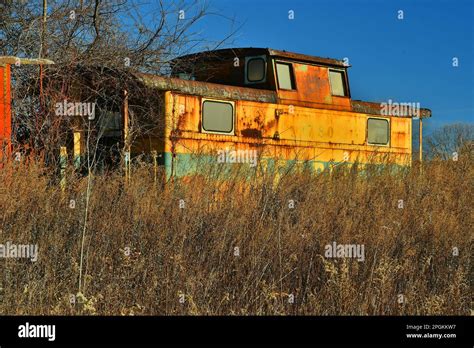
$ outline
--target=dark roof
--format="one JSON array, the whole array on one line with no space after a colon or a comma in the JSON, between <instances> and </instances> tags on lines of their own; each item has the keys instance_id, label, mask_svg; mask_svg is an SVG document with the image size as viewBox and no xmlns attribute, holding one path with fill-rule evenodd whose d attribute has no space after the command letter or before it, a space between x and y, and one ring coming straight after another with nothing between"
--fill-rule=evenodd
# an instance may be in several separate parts
<instances>
[{"instance_id":1,"label":"dark roof","mask_svg":"<svg viewBox=\"0 0 474 348\"><path fill-rule=\"evenodd\" d=\"M277 97L276 92L267 90L244 87L234 86L198 81L187 80L160 76L149 74L139 73L134 76L146 86L152 88L165 91L177 91L181 93L192 95L197 95L214 98L223 98L237 100L246 100L277 104Z\"/></svg>"},{"instance_id":2,"label":"dark roof","mask_svg":"<svg viewBox=\"0 0 474 348\"><path fill-rule=\"evenodd\" d=\"M381 102L373 102L357 100L351 100L352 111L374 115L387 116L387 115L382 114ZM426 108L420 108L420 113L419 117L424 118L428 118L432 116L431 110ZM397 115L389 114L388 116L409 117L411 118L416 116L409 114L404 113L406 114L401 114ZM402 112L406 110L400 111Z\"/></svg>"},{"instance_id":3,"label":"dark roof","mask_svg":"<svg viewBox=\"0 0 474 348\"><path fill-rule=\"evenodd\" d=\"M254 48L250 47L248 48L234 48L214 50L195 53L182 56L176 58L171 61L172 63L177 63L181 61L195 61L203 59L207 60L216 59L223 59L233 57L238 57L256 55L268 55L272 57L283 58L289 60L305 62L322 65L342 67L349 67L341 60L330 58L326 58L302 54L266 48Z\"/></svg>"}]
</instances>

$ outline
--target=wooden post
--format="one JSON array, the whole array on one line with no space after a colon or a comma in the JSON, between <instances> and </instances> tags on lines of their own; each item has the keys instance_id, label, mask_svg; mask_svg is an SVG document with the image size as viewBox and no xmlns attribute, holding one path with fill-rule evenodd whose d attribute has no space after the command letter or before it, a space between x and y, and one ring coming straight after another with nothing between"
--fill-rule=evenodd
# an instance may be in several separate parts
<instances>
[{"instance_id":1,"label":"wooden post","mask_svg":"<svg viewBox=\"0 0 474 348\"><path fill-rule=\"evenodd\" d=\"M128 183L130 178L129 167L130 169L130 154L127 150L124 154L124 164L125 178L125 182Z\"/></svg>"},{"instance_id":2,"label":"wooden post","mask_svg":"<svg viewBox=\"0 0 474 348\"><path fill-rule=\"evenodd\" d=\"M128 94L127 90L124 90L123 109L123 136L124 146L126 149L129 145L129 120L128 99Z\"/></svg>"},{"instance_id":3,"label":"wooden post","mask_svg":"<svg viewBox=\"0 0 474 348\"><path fill-rule=\"evenodd\" d=\"M47 10L48 6L47 4L47 0L43 0L43 10L42 29L40 47L39 58L46 56L46 42L45 38L46 34L47 16Z\"/></svg>"},{"instance_id":4,"label":"wooden post","mask_svg":"<svg viewBox=\"0 0 474 348\"><path fill-rule=\"evenodd\" d=\"M423 159L422 146L422 119L420 115L419 122L419 159L420 163L421 163Z\"/></svg>"},{"instance_id":5,"label":"wooden post","mask_svg":"<svg viewBox=\"0 0 474 348\"><path fill-rule=\"evenodd\" d=\"M128 183L130 179L131 172L130 167L130 160L131 152L130 154L129 123L128 97L128 91L124 89L123 110L123 130L124 156L124 161L125 181Z\"/></svg>"},{"instance_id":6,"label":"wooden post","mask_svg":"<svg viewBox=\"0 0 474 348\"><path fill-rule=\"evenodd\" d=\"M61 189L64 193L66 186L66 178L67 158L67 149L65 146L61 146L60 149L60 177L61 175L60 184Z\"/></svg>"},{"instance_id":7,"label":"wooden post","mask_svg":"<svg viewBox=\"0 0 474 348\"><path fill-rule=\"evenodd\" d=\"M151 152L153 159L154 176L154 182L156 185L157 179L157 151L155 150L151 151Z\"/></svg>"},{"instance_id":8,"label":"wooden post","mask_svg":"<svg viewBox=\"0 0 474 348\"><path fill-rule=\"evenodd\" d=\"M81 165L81 132L79 131L75 131L73 135L74 137L73 157L74 165L75 169L79 169Z\"/></svg>"},{"instance_id":9,"label":"wooden post","mask_svg":"<svg viewBox=\"0 0 474 348\"><path fill-rule=\"evenodd\" d=\"M46 42L45 38L46 34L47 16L47 0L43 0L43 11L42 28L40 41L40 45L39 58L42 58L46 56ZM43 85L44 71L43 66L44 65L40 64L39 69L39 96L40 110L41 116L44 116L45 110L45 106ZM35 127L36 134L40 134L39 125L40 122L38 113L35 113Z\"/></svg>"}]
</instances>

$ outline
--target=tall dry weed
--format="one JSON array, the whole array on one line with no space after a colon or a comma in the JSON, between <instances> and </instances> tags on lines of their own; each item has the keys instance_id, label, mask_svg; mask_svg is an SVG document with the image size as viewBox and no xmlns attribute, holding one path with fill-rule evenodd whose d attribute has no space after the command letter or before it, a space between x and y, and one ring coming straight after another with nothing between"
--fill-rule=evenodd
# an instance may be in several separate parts
<instances>
[{"instance_id":1,"label":"tall dry weed","mask_svg":"<svg viewBox=\"0 0 474 348\"><path fill-rule=\"evenodd\" d=\"M39 248L38 262L11 258L0 259L0 314L48 314L174 315L275 314L332 315L470 314L471 304L473 214L472 205L474 174L473 159L460 156L458 161L426 162L421 175L417 167L397 172L365 170L362 174L354 170L341 169L317 175L303 172L283 175L276 181L270 178L243 187L231 179L225 184L205 176L190 178L187 183L177 180L165 186L153 183L152 169L143 166L135 169L127 185L119 172L92 176L87 219L83 217L86 204L87 178L68 176L67 192L62 192L51 172L37 164L6 163L0 174L0 214L1 222L0 243L37 244ZM325 257L325 247L333 243L364 245L364 260ZM85 222L87 226L84 242L81 293L77 291L80 270L82 235Z\"/></svg>"}]
</instances>

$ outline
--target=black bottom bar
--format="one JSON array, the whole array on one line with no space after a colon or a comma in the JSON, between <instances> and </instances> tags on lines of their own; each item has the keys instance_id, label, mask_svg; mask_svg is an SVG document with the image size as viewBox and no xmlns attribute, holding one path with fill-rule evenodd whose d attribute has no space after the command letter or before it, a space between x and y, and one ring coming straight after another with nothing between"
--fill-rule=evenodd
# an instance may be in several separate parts
<instances>
[{"instance_id":1,"label":"black bottom bar","mask_svg":"<svg viewBox=\"0 0 474 348\"><path fill-rule=\"evenodd\" d=\"M246 346L253 345L283 345L291 347L305 345L316 346L352 346L372 344L388 346L410 345L419 346L472 346L473 338L472 330L474 326L472 317L418 317L189 317L16 317L0 317L0 342L1 348L20 345L49 346L77 346L110 345L142 346L147 344L164 346L169 345L182 345L192 347L209 344Z\"/></svg>"}]
</instances>

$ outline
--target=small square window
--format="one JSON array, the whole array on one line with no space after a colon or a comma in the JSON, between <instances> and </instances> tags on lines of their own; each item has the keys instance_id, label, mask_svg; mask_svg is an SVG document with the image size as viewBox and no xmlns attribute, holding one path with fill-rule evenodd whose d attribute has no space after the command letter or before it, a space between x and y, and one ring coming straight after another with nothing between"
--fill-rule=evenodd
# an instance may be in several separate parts
<instances>
[{"instance_id":1,"label":"small square window","mask_svg":"<svg viewBox=\"0 0 474 348\"><path fill-rule=\"evenodd\" d=\"M384 119L369 118L367 128L367 134L368 140L366 141L370 144L381 145L387 145L389 142L389 135L390 133L388 120Z\"/></svg>"},{"instance_id":2,"label":"small square window","mask_svg":"<svg viewBox=\"0 0 474 348\"><path fill-rule=\"evenodd\" d=\"M276 66L278 82L279 89L293 90L294 88L295 90L294 85L292 71L292 65L287 63L276 63Z\"/></svg>"},{"instance_id":3,"label":"small square window","mask_svg":"<svg viewBox=\"0 0 474 348\"><path fill-rule=\"evenodd\" d=\"M252 58L247 61L247 81L255 83L256 82L260 82L264 80L265 78L265 61L263 58L257 57L259 58Z\"/></svg>"},{"instance_id":4,"label":"small square window","mask_svg":"<svg viewBox=\"0 0 474 348\"><path fill-rule=\"evenodd\" d=\"M202 127L204 131L211 132L224 133L228 134L233 132L234 126L233 108L233 104L227 102L213 101L209 100L205 100L202 105Z\"/></svg>"},{"instance_id":5,"label":"small square window","mask_svg":"<svg viewBox=\"0 0 474 348\"><path fill-rule=\"evenodd\" d=\"M332 95L339 96L347 96L347 93L345 79L345 75L343 71L337 70L329 70L329 75Z\"/></svg>"}]
</instances>

